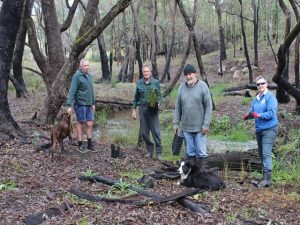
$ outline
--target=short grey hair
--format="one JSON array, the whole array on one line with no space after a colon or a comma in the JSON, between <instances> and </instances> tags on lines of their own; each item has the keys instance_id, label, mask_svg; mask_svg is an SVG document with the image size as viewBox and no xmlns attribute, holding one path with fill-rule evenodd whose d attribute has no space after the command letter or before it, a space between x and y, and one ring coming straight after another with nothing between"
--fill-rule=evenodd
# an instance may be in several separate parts
<instances>
[{"instance_id":1,"label":"short grey hair","mask_svg":"<svg viewBox=\"0 0 300 225\"><path fill-rule=\"evenodd\" d=\"M144 68L149 68L151 72L152 70L152 66L148 64L144 64L146 65L143 65L142 69L144 70Z\"/></svg>"},{"instance_id":2,"label":"short grey hair","mask_svg":"<svg viewBox=\"0 0 300 225\"><path fill-rule=\"evenodd\" d=\"M263 76L261 75L257 77L256 76L256 81L261 80L259 79L263 79L268 83L267 79Z\"/></svg>"},{"instance_id":3,"label":"short grey hair","mask_svg":"<svg viewBox=\"0 0 300 225\"><path fill-rule=\"evenodd\" d=\"M80 67L82 67L82 65L86 62L90 62L86 59L81 59L80 61L80 65L79 63Z\"/></svg>"}]
</instances>

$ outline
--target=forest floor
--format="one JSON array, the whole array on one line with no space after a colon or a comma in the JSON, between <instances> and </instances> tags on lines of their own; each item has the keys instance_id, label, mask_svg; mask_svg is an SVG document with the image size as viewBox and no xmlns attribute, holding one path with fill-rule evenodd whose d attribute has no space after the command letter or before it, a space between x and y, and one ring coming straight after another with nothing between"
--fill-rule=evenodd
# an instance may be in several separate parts
<instances>
[{"instance_id":1,"label":"forest floor","mask_svg":"<svg viewBox=\"0 0 300 225\"><path fill-rule=\"evenodd\" d=\"M0 225L7 225L24 224L26 216L52 208L55 208L64 203L73 207L66 211L59 211L61 215L46 219L43 224L122 224L126 225L147 224L159 225L166 224L190 225L195 224L284 224L295 225L300 223L300 205L299 190L287 184L263 189L253 186L248 178L240 172L224 171L219 172L225 179L227 187L223 190L215 192L207 192L193 196L193 201L203 203L211 210L207 213L197 214L186 209L176 202L150 205L141 207L128 204L101 202L96 203L76 198L68 192L70 188L74 187L94 195L107 195L113 191L110 186L99 183L91 183L77 179L91 170L98 174L119 181L121 173L135 174L141 171L148 174L162 167L162 163L157 160L149 160L142 151L134 149L121 149L124 158L110 158L110 145L100 141L96 143L97 152L82 154L75 151L76 146L65 146L69 153L62 160L52 159L42 151L38 153L34 151L37 143L41 140L35 134L42 133L49 137L49 131L26 122L39 107L43 100L44 95L31 92L27 99L15 99L12 92L9 97L12 114L23 130L32 135L32 139L28 142L16 139L6 143L2 143L0 147L0 166L1 176L0 185L12 180L12 190L0 190ZM237 103L238 96L227 96L224 102L220 102L215 112L216 115L227 115L238 118L247 111L248 107ZM212 84L220 82L232 82L232 84L247 83L247 78L235 81L229 73L222 78L217 74L218 56L205 57L204 65L207 65L208 81ZM164 179L154 181L154 186L148 190L166 196L185 190L185 187L176 185L176 181ZM260 59L260 67L256 73L266 75L270 79L276 68L271 55L262 55ZM293 108L293 102L280 108L292 112ZM232 61L227 60L226 65L232 65L238 64L238 60ZM144 196L138 195L134 199L144 199ZM122 178L130 181L130 176ZM195 59L189 61L194 63ZM172 68L173 72L177 68Z\"/></svg>"}]
</instances>

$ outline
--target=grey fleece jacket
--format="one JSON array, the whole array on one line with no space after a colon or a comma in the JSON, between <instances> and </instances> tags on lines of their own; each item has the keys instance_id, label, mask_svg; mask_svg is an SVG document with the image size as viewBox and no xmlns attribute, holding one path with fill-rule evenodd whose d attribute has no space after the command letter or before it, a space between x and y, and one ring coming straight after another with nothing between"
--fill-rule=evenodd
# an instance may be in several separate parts
<instances>
[{"instance_id":1,"label":"grey fleece jacket","mask_svg":"<svg viewBox=\"0 0 300 225\"><path fill-rule=\"evenodd\" d=\"M174 119L173 123L175 129L178 129L181 121L181 130L189 132L200 132L202 128L209 129L211 119L212 109L212 102L210 93L208 87L206 83L200 80L193 86L188 86L187 83L182 83L179 88L176 103L174 115Z\"/></svg>"}]
</instances>

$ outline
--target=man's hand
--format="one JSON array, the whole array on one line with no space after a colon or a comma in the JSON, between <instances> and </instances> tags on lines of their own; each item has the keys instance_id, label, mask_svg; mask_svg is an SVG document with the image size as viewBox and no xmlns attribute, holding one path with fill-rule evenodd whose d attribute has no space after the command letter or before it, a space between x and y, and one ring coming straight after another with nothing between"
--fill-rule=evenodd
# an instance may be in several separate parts
<instances>
[{"instance_id":1,"label":"man's hand","mask_svg":"<svg viewBox=\"0 0 300 225\"><path fill-rule=\"evenodd\" d=\"M205 128L202 128L201 131L202 134L204 135L208 133L209 129Z\"/></svg>"},{"instance_id":2,"label":"man's hand","mask_svg":"<svg viewBox=\"0 0 300 225\"><path fill-rule=\"evenodd\" d=\"M248 114L244 114L243 116L242 114L242 119L245 120L249 119L249 115Z\"/></svg>"},{"instance_id":3,"label":"man's hand","mask_svg":"<svg viewBox=\"0 0 300 225\"><path fill-rule=\"evenodd\" d=\"M96 108L95 105L92 105L93 112L94 111L95 111Z\"/></svg>"},{"instance_id":4,"label":"man's hand","mask_svg":"<svg viewBox=\"0 0 300 225\"><path fill-rule=\"evenodd\" d=\"M254 112L250 112L249 115L254 118L259 118L260 116L258 113Z\"/></svg>"},{"instance_id":5,"label":"man's hand","mask_svg":"<svg viewBox=\"0 0 300 225\"><path fill-rule=\"evenodd\" d=\"M132 117L135 121L136 117L136 110L134 108L132 111Z\"/></svg>"},{"instance_id":6,"label":"man's hand","mask_svg":"<svg viewBox=\"0 0 300 225\"><path fill-rule=\"evenodd\" d=\"M72 111L72 107L68 107L67 109L67 113L70 115Z\"/></svg>"}]
</instances>

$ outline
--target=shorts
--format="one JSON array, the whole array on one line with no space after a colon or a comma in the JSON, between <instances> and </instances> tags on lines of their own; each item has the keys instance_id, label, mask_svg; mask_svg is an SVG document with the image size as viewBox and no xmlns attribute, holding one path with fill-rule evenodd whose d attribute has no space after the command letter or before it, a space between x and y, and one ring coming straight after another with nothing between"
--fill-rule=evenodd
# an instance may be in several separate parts
<instances>
[{"instance_id":1,"label":"shorts","mask_svg":"<svg viewBox=\"0 0 300 225\"><path fill-rule=\"evenodd\" d=\"M94 114L92 106L79 105L75 105L74 109L75 107L76 118L78 122L81 122L94 121Z\"/></svg>"}]
</instances>

